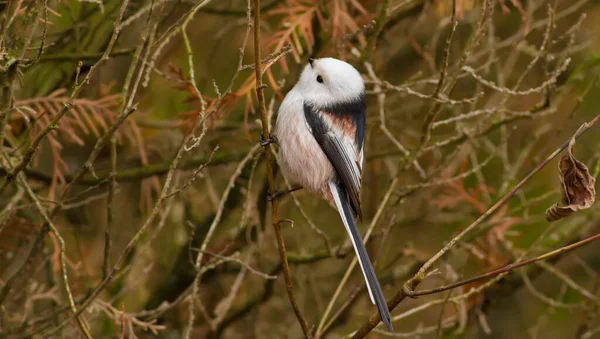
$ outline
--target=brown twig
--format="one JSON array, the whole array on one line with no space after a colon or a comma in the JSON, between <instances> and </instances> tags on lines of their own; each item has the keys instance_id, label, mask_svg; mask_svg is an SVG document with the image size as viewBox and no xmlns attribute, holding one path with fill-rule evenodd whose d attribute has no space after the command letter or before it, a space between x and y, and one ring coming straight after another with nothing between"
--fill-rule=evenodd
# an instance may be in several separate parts
<instances>
[{"instance_id":1,"label":"brown twig","mask_svg":"<svg viewBox=\"0 0 600 339\"><path fill-rule=\"evenodd\" d=\"M226 203L230 193L239 177L249 161L256 155L260 148L260 145L256 144L250 151L240 162L231 176L219 202L216 215L215 216L207 231L195 262L196 269L199 270L204 254L206 251L208 244L212 238L217 226L220 222L224 212ZM199 280L200 276L195 279Z\"/></svg>"},{"instance_id":2,"label":"brown twig","mask_svg":"<svg viewBox=\"0 0 600 339\"><path fill-rule=\"evenodd\" d=\"M208 251L203 251L204 253L222 260L225 262L235 262L239 264L247 269L252 273L256 275L265 279L277 279L277 276L268 274L263 272L259 271L243 260L239 259L239 251L230 256L226 257L219 254Z\"/></svg>"},{"instance_id":3,"label":"brown twig","mask_svg":"<svg viewBox=\"0 0 600 339\"><path fill-rule=\"evenodd\" d=\"M188 181L183 185L175 190L167 196L167 198L175 195L178 194L193 183L198 176L201 171L210 163L215 153L219 148L218 144L213 150L210 155L207 161L199 166L193 173ZM249 153L253 153L251 150Z\"/></svg>"},{"instance_id":4,"label":"brown twig","mask_svg":"<svg viewBox=\"0 0 600 339\"><path fill-rule=\"evenodd\" d=\"M111 243L110 232L114 218L113 204L117 186L117 140L113 133L110 138L110 157L111 169L108 175L108 182L109 186L108 190L107 211L107 222L105 230L105 241L103 265L102 267L103 273L103 279L107 278L109 274L110 264L110 257ZM129 68L122 90L122 102L119 116L123 116L132 105L133 97L137 89L140 77L139 76L133 90L129 94L129 86L134 75L137 64L140 59L140 54L146 42L146 37L144 37L141 42L135 50L135 56ZM94 177L96 173L92 173Z\"/></svg>"},{"instance_id":5,"label":"brown twig","mask_svg":"<svg viewBox=\"0 0 600 339\"><path fill-rule=\"evenodd\" d=\"M97 61L102 59L105 53L89 52L83 52L81 53L75 53L53 54L49 54L43 55L39 58L39 62L68 62L91 61ZM108 56L110 57L127 56L131 55L135 52L135 48L125 48L123 49L116 49L110 52Z\"/></svg>"},{"instance_id":6,"label":"brown twig","mask_svg":"<svg viewBox=\"0 0 600 339\"><path fill-rule=\"evenodd\" d=\"M97 63L93 65L83 81L75 86L69 100L55 116L49 124L36 138L30 147L25 153L21 162L10 171L0 186L0 193L16 178L19 178L19 174L29 163L33 155L39 146L40 142L53 130L58 127L58 122L73 105L73 101L90 79L93 70L97 67L104 61L106 61L117 39L119 32L117 27L121 20L127 7L128 0L126 0L121 6L109 44L102 57ZM36 238L26 263L20 267L17 271L6 283L0 291L0 303L9 293L16 279L31 260L42 245L44 238L50 230L55 234L59 242L60 248L61 266L66 291L68 295L73 317L77 319L79 326L87 338L92 338L80 316L81 312L77 309L69 288L64 260L65 252L65 245L58 233L51 220L62 207L62 204L57 204L49 214L45 213L40 204L40 212L44 217L44 223L39 234ZM109 129L104 137L110 137L116 130L120 124L134 110L128 110L121 121L117 121L113 126L112 133ZM26 182L24 178L19 180ZM63 197L68 190L66 188Z\"/></svg>"},{"instance_id":7,"label":"brown twig","mask_svg":"<svg viewBox=\"0 0 600 339\"><path fill-rule=\"evenodd\" d=\"M380 92L382 93L377 94L377 98L379 113L380 124L380 128L388 138L398 149L405 157L409 157L410 153L391 132L386 124L385 104L386 96L385 92ZM371 63L365 61L364 65L370 77L376 82L375 87L375 91L378 92L382 89L379 83L381 83L380 79L376 76L375 72ZM414 159L413 164L414 167L419 174L422 180L426 178L426 174L419 163L417 159Z\"/></svg>"},{"instance_id":8,"label":"brown twig","mask_svg":"<svg viewBox=\"0 0 600 339\"><path fill-rule=\"evenodd\" d=\"M432 98L437 99L446 94L444 90L444 82L447 76L447 71L452 40L458 24L456 9L456 0L452 0L452 4L451 25L449 33L445 43L444 54L442 62L442 67L436 87L431 97ZM441 111L441 107L439 103L435 103L431 108L425 118L425 121L422 127L422 133L419 148L423 148L430 139L431 135L431 125Z\"/></svg>"},{"instance_id":9,"label":"brown twig","mask_svg":"<svg viewBox=\"0 0 600 339\"><path fill-rule=\"evenodd\" d=\"M507 265L501 268L467 279L443 286L431 289L416 291L412 292L409 296L413 297L434 294L449 290L475 282L499 275L503 273L509 272L518 268L557 256L573 250L600 239L600 234L596 234L578 242L565 246L536 257L519 262ZM581 294L590 299L599 302L595 296L586 290L583 289L569 279L573 288L581 292ZM551 267L548 264L543 264L545 268Z\"/></svg>"},{"instance_id":10,"label":"brown twig","mask_svg":"<svg viewBox=\"0 0 600 339\"><path fill-rule=\"evenodd\" d=\"M120 339L125 339L125 327L126 323L125 318L124 303L122 303L121 312L121 330Z\"/></svg>"},{"instance_id":11,"label":"brown twig","mask_svg":"<svg viewBox=\"0 0 600 339\"><path fill-rule=\"evenodd\" d=\"M48 23L48 0L44 0L43 2L44 16L44 23L42 35L41 39L40 44L36 58L36 62L39 60L42 55L45 46L45 42L47 33Z\"/></svg>"},{"instance_id":12,"label":"brown twig","mask_svg":"<svg viewBox=\"0 0 600 339\"><path fill-rule=\"evenodd\" d=\"M202 111L202 119L199 119L191 133L185 139L182 143L177 154L171 163L160 196L148 218L123 250L114 265L107 277L92 291L86 300L82 303L80 308L71 318L66 320L47 332L46 335L51 335L57 332L70 321L72 317L76 317L91 304L103 288L114 279L117 271L120 270L125 259L148 228L152 224L171 189L173 181L174 173L182 156L187 150L186 146L193 138L196 142L195 134L200 126L205 126L206 117L205 116L206 112ZM75 181L91 168L91 163L99 151L98 145L104 145L108 139L131 112L135 105L122 114L107 133L100 139L99 139L86 164L75 176L73 181ZM141 77L139 77L134 87L137 88ZM218 105L209 112L209 114L217 110ZM40 328L36 332L47 330L46 328ZM143 73L143 69L140 69L138 75ZM207 2L197 5L199 7ZM221 95L219 102L223 99ZM130 100L128 106L133 102ZM129 98L132 99L132 93Z\"/></svg>"},{"instance_id":13,"label":"brown twig","mask_svg":"<svg viewBox=\"0 0 600 339\"><path fill-rule=\"evenodd\" d=\"M381 33L388 15L389 0L383 0L380 4L379 11L373 27L373 34L369 36L365 47L360 57L361 62L369 62L371 59L376 47L379 36Z\"/></svg>"},{"instance_id":14,"label":"brown twig","mask_svg":"<svg viewBox=\"0 0 600 339\"><path fill-rule=\"evenodd\" d=\"M282 232L278 212L278 200L274 198L271 202L272 212L272 224L276 235L279 255L286 286L288 297L301 326L305 337L312 338L308 324L300 309L293 291L293 286ZM269 124L265 102L264 91L265 85L263 85L261 68L260 19L260 0L254 0L254 18L253 22L254 34L254 51L256 86L256 91L262 126L262 133L265 138L270 138ZM267 177L270 192L275 192L276 188L274 174L274 158L271 152L271 144L265 144L265 153Z\"/></svg>"},{"instance_id":15,"label":"brown twig","mask_svg":"<svg viewBox=\"0 0 600 339\"><path fill-rule=\"evenodd\" d=\"M476 74L472 67L466 66L463 67L462 70L470 74L474 78L485 86L495 90L509 95L516 96L523 96L541 92L548 87L556 83L558 78L567 68L571 60L568 57L553 73L551 77L538 86L530 89L519 91L501 87L489 81L484 79L480 76Z\"/></svg>"},{"instance_id":16,"label":"brown twig","mask_svg":"<svg viewBox=\"0 0 600 339\"><path fill-rule=\"evenodd\" d=\"M0 75L0 79L2 82L2 88L0 94L0 154L4 155L4 143L6 135L6 128L9 116L14 104L13 91L13 81L16 79L18 72L16 60L14 61L8 61L7 70Z\"/></svg>"},{"instance_id":17,"label":"brown twig","mask_svg":"<svg viewBox=\"0 0 600 339\"><path fill-rule=\"evenodd\" d=\"M440 72L440 76L432 97L438 97L444 85L445 78L447 75L447 67L448 69L450 51L452 40L458 24L456 9L456 0L453 0L452 5L451 23L450 32L446 40L444 50L444 54L442 62L442 68Z\"/></svg>"},{"instance_id":18,"label":"brown twig","mask_svg":"<svg viewBox=\"0 0 600 339\"><path fill-rule=\"evenodd\" d=\"M109 174L109 181L107 205L107 219L104 234L105 239L104 250L104 256L102 268L103 276L103 280L109 275L110 262L111 240L111 230L114 219L114 210L113 206L117 188L117 179L116 181L117 173L117 144L116 137L112 136L110 142L110 154L111 170Z\"/></svg>"},{"instance_id":19,"label":"brown twig","mask_svg":"<svg viewBox=\"0 0 600 339\"><path fill-rule=\"evenodd\" d=\"M388 302L388 308L392 310L403 300L408 296L412 296L416 287L426 278L427 272L435 262L445 254L458 242L467 234L478 226L501 207L507 201L537 173L559 154L568 147L570 140L579 136L595 124L600 118L600 114L589 121L585 123L575 132L573 136L551 154L528 174L512 189L463 231L456 236L445 246L424 264L414 276L406 282L401 290L397 292L393 299ZM379 314L373 314L369 319L353 336L353 338L361 338L367 335L380 321ZM563 252L572 248L568 246L544 255L543 259ZM586 239L580 246L594 240L599 235ZM523 266L519 265L511 269ZM551 253L559 251L554 254Z\"/></svg>"},{"instance_id":20,"label":"brown twig","mask_svg":"<svg viewBox=\"0 0 600 339\"><path fill-rule=\"evenodd\" d=\"M279 50L261 59L261 63L266 65L265 66L262 70L263 75L270 66L276 62L281 58L292 51L292 48L290 44L286 44ZM255 64L246 64L248 65L243 65L240 70L252 69L253 71L255 68Z\"/></svg>"},{"instance_id":21,"label":"brown twig","mask_svg":"<svg viewBox=\"0 0 600 339\"><path fill-rule=\"evenodd\" d=\"M25 191L29 197L34 203L38 211L45 221L57 240L59 248L59 254L60 266L64 287L63 285L71 310L75 315L77 312L77 308L70 288L66 263L66 246L64 240L44 209L39 199L35 194L25 179L23 174L20 174L18 180L20 185L24 187ZM76 316L78 326L86 338L91 339L91 335L81 315Z\"/></svg>"},{"instance_id":22,"label":"brown twig","mask_svg":"<svg viewBox=\"0 0 600 339\"><path fill-rule=\"evenodd\" d=\"M58 123L62 118L73 106L73 102L74 100L88 83L95 69L108 60L118 37L120 32L119 26L129 1L125 0L122 5L119 14L115 22L112 36L106 49L99 61L92 66L83 80L75 86L68 101L63 106L60 111L56 114L45 129L39 133L25 153L24 152L23 159L8 174L0 185L0 194L9 185L23 169L25 169L32 159L33 155L37 150L42 140L52 131L58 128Z\"/></svg>"},{"instance_id":23,"label":"brown twig","mask_svg":"<svg viewBox=\"0 0 600 339\"><path fill-rule=\"evenodd\" d=\"M185 170L196 169L204 164L208 166L214 166L232 163L241 160L251 149L240 149L242 150L225 153L216 153L209 163L210 155L203 154L187 158L183 160L179 170ZM169 172L170 160L164 162L144 165L139 167L134 167L121 169L116 175L116 180L120 182L133 181L140 180L157 175L164 175ZM83 175L77 182L78 184L93 185L102 184L108 181L110 175L110 171L97 171L95 176L90 174ZM51 175L33 169L29 170L23 170L29 178L39 180L48 183L53 179ZM70 173L64 173L65 182L68 183L72 182L74 178L74 174ZM6 173L3 169L0 169L0 176Z\"/></svg>"}]
</instances>

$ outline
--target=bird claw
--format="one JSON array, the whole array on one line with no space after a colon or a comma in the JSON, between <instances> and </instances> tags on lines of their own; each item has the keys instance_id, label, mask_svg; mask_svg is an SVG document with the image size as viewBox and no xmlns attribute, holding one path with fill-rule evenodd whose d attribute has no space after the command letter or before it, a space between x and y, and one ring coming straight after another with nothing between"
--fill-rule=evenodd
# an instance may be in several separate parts
<instances>
[{"instance_id":1,"label":"bird claw","mask_svg":"<svg viewBox=\"0 0 600 339\"><path fill-rule=\"evenodd\" d=\"M268 191L267 194L267 201L272 201L280 198L303 188L302 186L297 186L288 190L280 191L275 190L274 194Z\"/></svg>"},{"instance_id":2,"label":"bird claw","mask_svg":"<svg viewBox=\"0 0 600 339\"><path fill-rule=\"evenodd\" d=\"M275 144L279 145L277 138L273 135L269 135L271 136L267 139L265 139L263 134L261 132L259 144L264 147L265 146L269 144Z\"/></svg>"},{"instance_id":3,"label":"bird claw","mask_svg":"<svg viewBox=\"0 0 600 339\"><path fill-rule=\"evenodd\" d=\"M277 199L283 196L289 192L285 191L277 191L276 189L276 191L272 193L269 190L267 193L267 201L271 202L272 201Z\"/></svg>"}]
</instances>

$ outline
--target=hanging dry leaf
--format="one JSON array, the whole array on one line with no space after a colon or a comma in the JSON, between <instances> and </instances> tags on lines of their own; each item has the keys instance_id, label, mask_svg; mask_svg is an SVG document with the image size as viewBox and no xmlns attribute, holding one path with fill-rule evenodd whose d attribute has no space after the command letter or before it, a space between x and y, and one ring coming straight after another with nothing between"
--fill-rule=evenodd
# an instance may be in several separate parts
<instances>
[{"instance_id":1,"label":"hanging dry leaf","mask_svg":"<svg viewBox=\"0 0 600 339\"><path fill-rule=\"evenodd\" d=\"M595 178L591 176L586 165L576 159L573 154L573 147L575 143L575 138L572 138L569 144L568 153L561 158L558 164L559 173L561 184L562 206L555 204L546 210L546 221L551 222L567 217L576 211L589 208L595 202Z\"/></svg>"}]
</instances>

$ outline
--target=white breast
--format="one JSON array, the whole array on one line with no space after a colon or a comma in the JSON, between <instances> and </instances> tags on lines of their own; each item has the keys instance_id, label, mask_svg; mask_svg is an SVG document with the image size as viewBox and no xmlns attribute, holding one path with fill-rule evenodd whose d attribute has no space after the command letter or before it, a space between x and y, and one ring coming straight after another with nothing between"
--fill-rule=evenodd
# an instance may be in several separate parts
<instances>
[{"instance_id":1,"label":"white breast","mask_svg":"<svg viewBox=\"0 0 600 339\"><path fill-rule=\"evenodd\" d=\"M279 164L284 176L292 182L300 184L306 189L313 191L320 191L323 187L334 175L333 167L319 145L316 141L311 133L303 111L303 100L300 94L293 88L286 96L280 107L278 116L274 132L279 142Z\"/></svg>"}]
</instances>

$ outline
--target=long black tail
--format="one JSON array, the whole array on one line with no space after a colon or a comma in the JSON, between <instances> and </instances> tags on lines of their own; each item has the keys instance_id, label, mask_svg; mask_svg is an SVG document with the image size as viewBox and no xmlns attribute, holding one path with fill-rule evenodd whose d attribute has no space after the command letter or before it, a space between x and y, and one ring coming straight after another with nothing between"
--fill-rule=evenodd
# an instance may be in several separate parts
<instances>
[{"instance_id":1,"label":"long black tail","mask_svg":"<svg viewBox=\"0 0 600 339\"><path fill-rule=\"evenodd\" d=\"M387 330L393 333L390 314L386 301L370 260L354 218L351 212L349 202L344 188L339 185L332 182L329 186L339 213L353 244L360 265L363 273L372 303L376 305L381 318Z\"/></svg>"}]
</instances>

